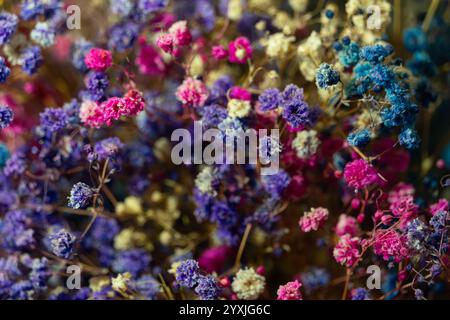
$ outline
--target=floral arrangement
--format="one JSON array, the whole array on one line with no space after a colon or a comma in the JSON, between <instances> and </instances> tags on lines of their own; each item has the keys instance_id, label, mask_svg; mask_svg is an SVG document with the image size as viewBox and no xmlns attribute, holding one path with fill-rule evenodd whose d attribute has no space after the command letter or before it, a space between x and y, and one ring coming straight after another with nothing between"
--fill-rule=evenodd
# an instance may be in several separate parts
<instances>
[{"instance_id":1,"label":"floral arrangement","mask_svg":"<svg viewBox=\"0 0 450 320\"><path fill-rule=\"evenodd\" d=\"M1 1L0 22L0 299L203 299L242 300L265 299L294 300L309 299L432 299L449 297L449 178L450 158L449 120L450 7L447 1L348 0L342 1L274 0L121 0L101 1L24 0ZM280 138L259 139L257 163L200 163L189 157L188 163L174 163L172 133L179 128L192 132L196 123L217 133L220 140L233 139L240 130L277 130ZM263 174L264 160L277 156L277 172ZM79 27L71 28L78 15Z\"/></svg>"}]
</instances>

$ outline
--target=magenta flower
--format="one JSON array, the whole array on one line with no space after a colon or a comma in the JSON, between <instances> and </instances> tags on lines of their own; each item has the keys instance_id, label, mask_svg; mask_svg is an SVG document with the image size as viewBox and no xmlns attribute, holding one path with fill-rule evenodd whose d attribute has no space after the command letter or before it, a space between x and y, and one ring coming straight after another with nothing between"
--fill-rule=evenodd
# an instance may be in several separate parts
<instances>
[{"instance_id":1,"label":"magenta flower","mask_svg":"<svg viewBox=\"0 0 450 320\"><path fill-rule=\"evenodd\" d=\"M356 218L349 216L345 214L341 214L339 218L338 222L335 228L335 232L337 236L342 237L342 236L347 234L351 236L352 237L356 236L358 232L358 226Z\"/></svg>"},{"instance_id":2,"label":"magenta flower","mask_svg":"<svg viewBox=\"0 0 450 320\"><path fill-rule=\"evenodd\" d=\"M203 106L206 101L208 97L208 91L206 85L202 81L189 77L184 80L182 84L178 87L176 91L176 95L177 99L185 105L195 107Z\"/></svg>"},{"instance_id":3,"label":"magenta flower","mask_svg":"<svg viewBox=\"0 0 450 320\"><path fill-rule=\"evenodd\" d=\"M235 86L231 88L230 93L230 98L235 99L249 101L251 100L251 93L247 90L244 88L236 86Z\"/></svg>"},{"instance_id":4,"label":"magenta flower","mask_svg":"<svg viewBox=\"0 0 450 320\"><path fill-rule=\"evenodd\" d=\"M110 51L101 49L99 48L93 48L86 54L85 59L85 63L88 68L97 71L104 71L108 69L112 64L112 55Z\"/></svg>"},{"instance_id":5,"label":"magenta flower","mask_svg":"<svg viewBox=\"0 0 450 320\"><path fill-rule=\"evenodd\" d=\"M393 230L387 231L378 231L375 237L375 241L373 247L375 254L381 256L386 261L392 261L399 262L407 258L409 253L407 242L407 237Z\"/></svg>"},{"instance_id":6,"label":"magenta flower","mask_svg":"<svg viewBox=\"0 0 450 320\"><path fill-rule=\"evenodd\" d=\"M246 64L247 60L252 58L253 49L252 48L250 41L245 37L238 37L233 41L229 43L229 61L233 63Z\"/></svg>"},{"instance_id":7,"label":"magenta flower","mask_svg":"<svg viewBox=\"0 0 450 320\"><path fill-rule=\"evenodd\" d=\"M316 231L324 225L326 220L328 219L328 215L329 215L328 209L320 207L318 208L311 208L310 212L305 212L303 217L300 218L299 223L300 227L303 232L308 232L313 230Z\"/></svg>"},{"instance_id":8,"label":"magenta flower","mask_svg":"<svg viewBox=\"0 0 450 320\"><path fill-rule=\"evenodd\" d=\"M158 38L157 37L156 44L160 49L169 54L173 54L172 53L174 49L174 36L171 34L161 34Z\"/></svg>"},{"instance_id":9,"label":"magenta flower","mask_svg":"<svg viewBox=\"0 0 450 320\"><path fill-rule=\"evenodd\" d=\"M333 251L333 255L337 262L349 268L353 266L357 262L360 257L360 249L359 251L361 240L357 237L352 237L347 234L342 236L339 241L335 247Z\"/></svg>"},{"instance_id":10,"label":"magenta flower","mask_svg":"<svg viewBox=\"0 0 450 320\"><path fill-rule=\"evenodd\" d=\"M346 165L344 169L344 178L348 185L357 189L362 189L368 186L377 182L378 178L376 170L372 166L362 159L358 159L351 162Z\"/></svg>"},{"instance_id":11,"label":"magenta flower","mask_svg":"<svg viewBox=\"0 0 450 320\"><path fill-rule=\"evenodd\" d=\"M185 46L189 45L192 40L192 36L187 26L187 22L185 21L178 21L173 24L169 29L169 35L170 33L173 37L174 43L176 46Z\"/></svg>"},{"instance_id":12,"label":"magenta flower","mask_svg":"<svg viewBox=\"0 0 450 320\"><path fill-rule=\"evenodd\" d=\"M284 285L281 285L277 291L277 300L303 300L302 295L299 289L303 286L302 285L298 280L294 280L296 281L289 282Z\"/></svg>"},{"instance_id":13,"label":"magenta flower","mask_svg":"<svg viewBox=\"0 0 450 320\"><path fill-rule=\"evenodd\" d=\"M228 54L228 53L227 49L220 45L215 45L217 46L213 46L211 52L212 56L217 60L221 60L227 58Z\"/></svg>"}]
</instances>

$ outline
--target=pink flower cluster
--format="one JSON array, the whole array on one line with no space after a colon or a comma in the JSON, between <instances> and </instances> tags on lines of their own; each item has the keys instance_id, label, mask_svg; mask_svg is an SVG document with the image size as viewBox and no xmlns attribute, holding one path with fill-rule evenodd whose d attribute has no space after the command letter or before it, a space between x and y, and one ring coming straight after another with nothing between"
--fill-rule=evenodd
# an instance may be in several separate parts
<instances>
[{"instance_id":1,"label":"pink flower cluster","mask_svg":"<svg viewBox=\"0 0 450 320\"><path fill-rule=\"evenodd\" d=\"M86 54L85 59L85 63L88 68L97 71L104 71L108 69L112 64L112 55L110 51L98 48L93 48Z\"/></svg>"},{"instance_id":2,"label":"pink flower cluster","mask_svg":"<svg viewBox=\"0 0 450 320\"><path fill-rule=\"evenodd\" d=\"M245 64L248 60L252 58L253 54L253 50L250 41L245 37L242 36L237 38L229 43L229 61L233 63Z\"/></svg>"},{"instance_id":3,"label":"pink flower cluster","mask_svg":"<svg viewBox=\"0 0 450 320\"><path fill-rule=\"evenodd\" d=\"M388 201L390 202L390 209L394 217L401 219L401 227L404 227L410 221L417 217L418 209L419 209L418 205L414 203L414 188L410 185L401 183L396 186L396 188L389 193Z\"/></svg>"},{"instance_id":4,"label":"pink flower cluster","mask_svg":"<svg viewBox=\"0 0 450 320\"><path fill-rule=\"evenodd\" d=\"M289 282L284 285L281 285L277 291L277 300L302 300L302 295L300 289L302 285L298 280L294 280L296 281Z\"/></svg>"},{"instance_id":5,"label":"pink flower cluster","mask_svg":"<svg viewBox=\"0 0 450 320\"><path fill-rule=\"evenodd\" d=\"M349 216L345 214L341 214L339 218L338 222L335 228L335 232L337 236L342 237L342 236L347 234L353 237L356 236L359 230L357 220L356 218Z\"/></svg>"},{"instance_id":6,"label":"pink flower cluster","mask_svg":"<svg viewBox=\"0 0 450 320\"><path fill-rule=\"evenodd\" d=\"M399 262L407 258L409 252L407 244L407 237L393 230L383 231L380 230L376 233L373 247L375 254L381 256L386 261L392 261Z\"/></svg>"},{"instance_id":7,"label":"pink flower cluster","mask_svg":"<svg viewBox=\"0 0 450 320\"><path fill-rule=\"evenodd\" d=\"M145 101L141 92L131 89L121 98L117 97L113 97L100 104L90 101L83 102L81 106L79 115L82 122L87 125L94 128L98 128L104 125L110 126L114 120L118 120L123 116L132 116L136 115L145 108Z\"/></svg>"},{"instance_id":8,"label":"pink flower cluster","mask_svg":"<svg viewBox=\"0 0 450 320\"><path fill-rule=\"evenodd\" d=\"M324 225L326 220L328 219L329 213L328 209L320 207L316 208L311 208L310 212L305 212L303 217L301 217L299 221L299 225L302 231L304 232L308 232L312 230L316 231Z\"/></svg>"},{"instance_id":9,"label":"pink flower cluster","mask_svg":"<svg viewBox=\"0 0 450 320\"><path fill-rule=\"evenodd\" d=\"M348 233L340 238L338 242L333 251L333 255L336 261L342 265L344 265L347 267L351 267L357 262L360 257L360 250L359 250L361 242L360 238L356 237L351 237Z\"/></svg>"},{"instance_id":10,"label":"pink flower cluster","mask_svg":"<svg viewBox=\"0 0 450 320\"><path fill-rule=\"evenodd\" d=\"M375 169L368 163L364 159L359 159L351 162L346 165L344 169L344 178L348 185L357 189L363 189L368 186L377 182L379 178Z\"/></svg>"},{"instance_id":11,"label":"pink flower cluster","mask_svg":"<svg viewBox=\"0 0 450 320\"><path fill-rule=\"evenodd\" d=\"M161 56L159 51L152 45L146 43L143 38L140 42L141 45L140 50L136 58L136 64L139 68L139 70L142 74L149 75L158 75L164 73L166 67L164 62Z\"/></svg>"},{"instance_id":12,"label":"pink flower cluster","mask_svg":"<svg viewBox=\"0 0 450 320\"><path fill-rule=\"evenodd\" d=\"M204 270L209 273L215 272L219 273L222 271L225 262L228 257L228 255L232 252L231 248L225 245L209 248L204 251L199 258L198 261L200 268Z\"/></svg>"},{"instance_id":13,"label":"pink flower cluster","mask_svg":"<svg viewBox=\"0 0 450 320\"><path fill-rule=\"evenodd\" d=\"M231 99L235 99L249 101L251 100L251 93L247 90L244 88L236 86L235 86L231 88L230 93L230 97Z\"/></svg>"},{"instance_id":14,"label":"pink flower cluster","mask_svg":"<svg viewBox=\"0 0 450 320\"><path fill-rule=\"evenodd\" d=\"M165 33L159 36L156 42L157 46L165 52L170 54L174 56L179 56L181 53L181 48L190 44L192 40L192 36L185 20L176 22L169 28L168 33Z\"/></svg>"},{"instance_id":15,"label":"pink flower cluster","mask_svg":"<svg viewBox=\"0 0 450 320\"><path fill-rule=\"evenodd\" d=\"M176 95L177 99L185 105L195 107L203 106L206 101L208 97L208 90L205 84L200 80L188 77L183 82L176 90Z\"/></svg>"}]
</instances>

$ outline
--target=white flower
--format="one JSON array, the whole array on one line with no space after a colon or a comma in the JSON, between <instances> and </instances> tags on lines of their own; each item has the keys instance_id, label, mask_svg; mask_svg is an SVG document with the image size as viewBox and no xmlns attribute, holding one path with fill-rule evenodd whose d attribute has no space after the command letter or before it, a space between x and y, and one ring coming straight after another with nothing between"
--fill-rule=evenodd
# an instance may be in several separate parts
<instances>
[{"instance_id":1,"label":"white flower","mask_svg":"<svg viewBox=\"0 0 450 320\"><path fill-rule=\"evenodd\" d=\"M260 294L264 291L265 285L265 277L257 274L253 268L244 268L246 269L241 269L237 272L235 277L232 283L232 289L237 295L239 299L250 300L257 299Z\"/></svg>"},{"instance_id":2,"label":"white flower","mask_svg":"<svg viewBox=\"0 0 450 320\"><path fill-rule=\"evenodd\" d=\"M280 32L281 33L276 33L262 40L261 41L262 45L266 48L266 53L269 57L273 58L280 57L284 57L288 53L290 46L295 40L295 36L287 36Z\"/></svg>"},{"instance_id":3,"label":"white flower","mask_svg":"<svg viewBox=\"0 0 450 320\"><path fill-rule=\"evenodd\" d=\"M205 166L198 174L195 180L195 186L203 193L210 194L208 195L215 196L216 192L212 186L216 172L216 170L209 166Z\"/></svg>"},{"instance_id":4,"label":"white flower","mask_svg":"<svg viewBox=\"0 0 450 320\"><path fill-rule=\"evenodd\" d=\"M247 117L251 110L251 106L250 101L235 99L230 99L227 106L228 108L228 115L232 118L242 118Z\"/></svg>"},{"instance_id":5,"label":"white flower","mask_svg":"<svg viewBox=\"0 0 450 320\"><path fill-rule=\"evenodd\" d=\"M320 144L320 141L317 136L317 132L314 130L305 130L297 133L296 138L292 142L292 146L296 151L298 157L302 159L306 159L310 157L316 153L318 148Z\"/></svg>"}]
</instances>

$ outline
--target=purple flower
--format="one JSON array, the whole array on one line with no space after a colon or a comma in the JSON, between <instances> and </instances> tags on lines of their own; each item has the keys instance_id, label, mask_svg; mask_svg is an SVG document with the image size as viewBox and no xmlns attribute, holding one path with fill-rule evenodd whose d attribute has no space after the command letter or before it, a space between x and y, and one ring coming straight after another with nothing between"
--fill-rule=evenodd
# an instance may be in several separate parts
<instances>
[{"instance_id":1,"label":"purple flower","mask_svg":"<svg viewBox=\"0 0 450 320\"><path fill-rule=\"evenodd\" d=\"M168 4L168 0L139 0L138 4L138 8L143 11L144 14L147 14L155 12L165 8Z\"/></svg>"},{"instance_id":2,"label":"purple flower","mask_svg":"<svg viewBox=\"0 0 450 320\"><path fill-rule=\"evenodd\" d=\"M55 133L65 128L68 124L69 120L67 114L63 108L47 108L42 112L40 114L40 125L43 131L49 134Z\"/></svg>"},{"instance_id":3,"label":"purple flower","mask_svg":"<svg viewBox=\"0 0 450 320\"><path fill-rule=\"evenodd\" d=\"M199 295L202 300L214 300L218 298L220 291L220 290L214 277L210 275L206 275L208 276L200 276L198 279L198 283L195 289L195 292Z\"/></svg>"},{"instance_id":4,"label":"purple flower","mask_svg":"<svg viewBox=\"0 0 450 320\"><path fill-rule=\"evenodd\" d=\"M10 74L10 70L8 66L7 66L3 57L0 57L0 83L4 83L6 81Z\"/></svg>"},{"instance_id":5,"label":"purple flower","mask_svg":"<svg viewBox=\"0 0 450 320\"><path fill-rule=\"evenodd\" d=\"M7 43L15 32L17 28L18 19L16 15L10 13L5 11L1 11L0 14L0 45L3 45Z\"/></svg>"},{"instance_id":6,"label":"purple flower","mask_svg":"<svg viewBox=\"0 0 450 320\"><path fill-rule=\"evenodd\" d=\"M3 129L9 126L11 123L14 117L14 115L12 111L9 107L0 105L0 129Z\"/></svg>"},{"instance_id":7,"label":"purple flower","mask_svg":"<svg viewBox=\"0 0 450 320\"><path fill-rule=\"evenodd\" d=\"M189 259L184 261L177 267L176 272L176 281L181 285L189 288L193 288L198 282L200 275L198 262L192 259Z\"/></svg>"},{"instance_id":8,"label":"purple flower","mask_svg":"<svg viewBox=\"0 0 450 320\"><path fill-rule=\"evenodd\" d=\"M151 261L151 257L145 249L140 248L138 249L131 249L119 252L114 260L112 264L112 269L118 273L129 272L135 277L147 270Z\"/></svg>"},{"instance_id":9,"label":"purple flower","mask_svg":"<svg viewBox=\"0 0 450 320\"><path fill-rule=\"evenodd\" d=\"M30 46L22 51L20 58L20 64L22 65L22 69L26 74L31 75L35 73L41 65L42 63L42 59L41 50L39 46Z\"/></svg>"},{"instance_id":10,"label":"purple flower","mask_svg":"<svg viewBox=\"0 0 450 320\"><path fill-rule=\"evenodd\" d=\"M104 97L106 89L108 88L109 84L108 77L106 73L102 72L92 71L87 75L86 80L86 86L88 90L88 95L90 99L94 101L98 101L102 99Z\"/></svg>"},{"instance_id":11,"label":"purple flower","mask_svg":"<svg viewBox=\"0 0 450 320\"><path fill-rule=\"evenodd\" d=\"M86 184L82 182L78 182L71 189L69 198L68 207L76 209L83 209L87 207L90 203L94 193L91 187L90 187Z\"/></svg>"},{"instance_id":12,"label":"purple flower","mask_svg":"<svg viewBox=\"0 0 450 320\"><path fill-rule=\"evenodd\" d=\"M270 196L271 198L276 199L280 199L284 191L290 183L291 179L289 175L281 168L276 174L270 175L264 175L262 178L262 183L266 191Z\"/></svg>"},{"instance_id":13,"label":"purple flower","mask_svg":"<svg viewBox=\"0 0 450 320\"><path fill-rule=\"evenodd\" d=\"M259 101L261 105L260 109L265 112L273 110L277 108L281 105L282 99L282 97L279 90L275 88L270 88L268 89L267 89L259 96L258 101Z\"/></svg>"},{"instance_id":14,"label":"purple flower","mask_svg":"<svg viewBox=\"0 0 450 320\"><path fill-rule=\"evenodd\" d=\"M58 232L54 233L49 236L52 252L57 256L65 259L69 259L72 256L75 242L77 238L64 229L60 229Z\"/></svg>"}]
</instances>

